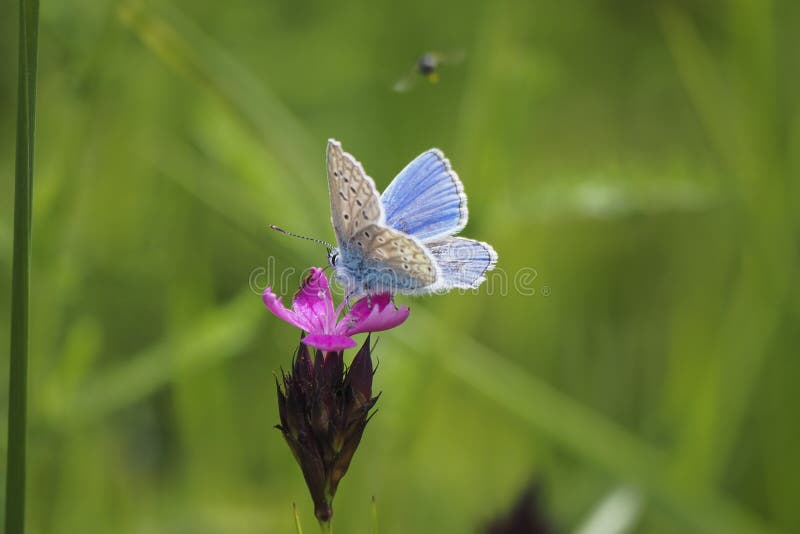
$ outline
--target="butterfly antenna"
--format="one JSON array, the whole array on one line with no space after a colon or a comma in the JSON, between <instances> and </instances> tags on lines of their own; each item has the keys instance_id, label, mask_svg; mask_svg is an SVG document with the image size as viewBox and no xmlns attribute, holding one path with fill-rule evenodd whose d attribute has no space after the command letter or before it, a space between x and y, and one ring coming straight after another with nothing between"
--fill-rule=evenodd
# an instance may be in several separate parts
<instances>
[{"instance_id":1,"label":"butterfly antenna","mask_svg":"<svg viewBox=\"0 0 800 534\"><path fill-rule=\"evenodd\" d=\"M285 235L306 240L318 243L323 244L330 249L336 248L333 245L323 240L315 238L304 236L283 230L283 229L275 225L270 225L270 228L276 231Z\"/></svg>"}]
</instances>

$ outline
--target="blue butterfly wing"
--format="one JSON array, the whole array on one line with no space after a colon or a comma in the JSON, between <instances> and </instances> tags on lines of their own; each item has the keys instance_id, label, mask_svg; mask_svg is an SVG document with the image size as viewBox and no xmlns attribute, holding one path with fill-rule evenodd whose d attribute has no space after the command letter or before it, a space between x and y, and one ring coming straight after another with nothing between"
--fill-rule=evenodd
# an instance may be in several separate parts
<instances>
[{"instance_id":1,"label":"blue butterfly wing","mask_svg":"<svg viewBox=\"0 0 800 534\"><path fill-rule=\"evenodd\" d=\"M466 226L468 216L466 196L457 174L452 170L450 163L438 149L432 149L423 153L406 166L395 178L381 196L387 226L416 237L423 242L456 234Z\"/></svg>"},{"instance_id":2,"label":"blue butterfly wing","mask_svg":"<svg viewBox=\"0 0 800 534\"><path fill-rule=\"evenodd\" d=\"M498 255L491 246L486 243L459 237L448 237L443 239L425 243L435 259L440 270L440 276L433 291L460 288L466 289L478 287L485 279L485 273L493 269L497 262Z\"/></svg>"}]
</instances>

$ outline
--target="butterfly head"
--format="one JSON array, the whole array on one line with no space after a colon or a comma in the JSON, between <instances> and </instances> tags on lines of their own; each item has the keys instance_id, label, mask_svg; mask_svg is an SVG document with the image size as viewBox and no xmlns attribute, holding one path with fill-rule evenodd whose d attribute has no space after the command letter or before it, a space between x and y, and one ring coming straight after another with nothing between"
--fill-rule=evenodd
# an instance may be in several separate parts
<instances>
[{"instance_id":1,"label":"butterfly head","mask_svg":"<svg viewBox=\"0 0 800 534\"><path fill-rule=\"evenodd\" d=\"M340 258L339 248L334 248L328 247L328 262L331 267L336 268L339 262Z\"/></svg>"}]
</instances>

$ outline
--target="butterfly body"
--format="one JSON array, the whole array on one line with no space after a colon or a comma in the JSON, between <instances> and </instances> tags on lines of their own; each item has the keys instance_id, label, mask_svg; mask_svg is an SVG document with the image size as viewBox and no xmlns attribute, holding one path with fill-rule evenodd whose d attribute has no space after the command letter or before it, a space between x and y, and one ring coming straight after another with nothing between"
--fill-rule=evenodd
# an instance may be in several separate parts
<instances>
[{"instance_id":1,"label":"butterfly body","mask_svg":"<svg viewBox=\"0 0 800 534\"><path fill-rule=\"evenodd\" d=\"M484 273L495 266L498 256L487 243L454 237L467 223L466 197L461 182L442 153L436 149L427 150L406 166L379 197L374 182L364 171L360 163L342 149L338 141L328 140L327 162L332 221L338 245L329 255L329 262L335 268L337 280L346 287L350 296L383 292L414 294L444 292L454 288L473 288L485 281Z\"/></svg>"}]
</instances>

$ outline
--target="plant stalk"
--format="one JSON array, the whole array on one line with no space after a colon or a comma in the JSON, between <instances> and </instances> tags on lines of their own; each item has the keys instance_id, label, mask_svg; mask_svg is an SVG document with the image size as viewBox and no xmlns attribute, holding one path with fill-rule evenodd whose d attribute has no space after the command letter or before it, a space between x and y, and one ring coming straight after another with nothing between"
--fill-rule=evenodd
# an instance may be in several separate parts
<instances>
[{"instance_id":1,"label":"plant stalk","mask_svg":"<svg viewBox=\"0 0 800 534\"><path fill-rule=\"evenodd\" d=\"M378 518L376 500L373 494L371 501L371 534L378 534Z\"/></svg>"},{"instance_id":2,"label":"plant stalk","mask_svg":"<svg viewBox=\"0 0 800 534\"><path fill-rule=\"evenodd\" d=\"M295 524L296 532L298 534L303 534L303 532L300 520L299 511L297 507L296 503L293 502L292 505Z\"/></svg>"},{"instance_id":3,"label":"plant stalk","mask_svg":"<svg viewBox=\"0 0 800 534\"><path fill-rule=\"evenodd\" d=\"M15 188L11 309L8 436L5 517L5 534L24 534L25 528L27 386L29 311L29 284L31 241L35 103L39 0L20 0L17 129L15 171Z\"/></svg>"}]
</instances>

